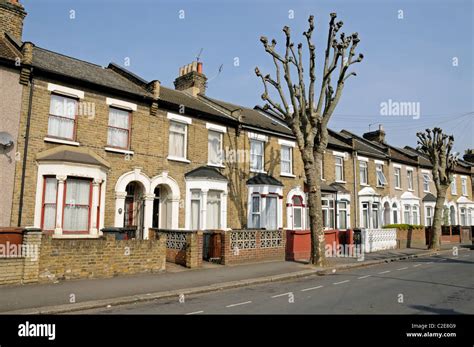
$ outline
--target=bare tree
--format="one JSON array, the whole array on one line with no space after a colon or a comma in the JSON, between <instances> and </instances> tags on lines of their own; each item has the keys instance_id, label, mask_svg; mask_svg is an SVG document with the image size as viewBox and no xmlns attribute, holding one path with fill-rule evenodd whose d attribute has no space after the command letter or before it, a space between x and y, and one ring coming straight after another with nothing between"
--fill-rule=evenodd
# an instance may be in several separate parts
<instances>
[{"instance_id":1,"label":"bare tree","mask_svg":"<svg viewBox=\"0 0 474 347\"><path fill-rule=\"evenodd\" d=\"M439 127L432 129L426 129L425 132L417 132L418 142L418 150L427 156L431 162L432 166L432 174L437 194L433 222L431 229L431 233L429 249L439 249L440 245L442 218L444 204L447 190L452 181L454 169L457 163L457 156L451 153L455 137L446 135Z\"/></svg>"},{"instance_id":2,"label":"bare tree","mask_svg":"<svg viewBox=\"0 0 474 347\"><path fill-rule=\"evenodd\" d=\"M263 44L266 52L272 57L275 67L275 79L269 75L263 75L257 67L254 72L263 81L264 91L261 97L266 102L264 108L272 111L282 117L293 132L303 159L308 195L311 236L311 262L316 265L325 265L325 241L324 236L320 185L322 157L328 143L328 136L327 125L341 97L345 82L350 76L356 76L355 72L347 72L351 65L362 61L364 55L360 54L356 57L356 48L360 40L357 33L347 36L343 33L337 35L343 25L342 21L336 22L336 14L331 12L321 80L319 94L315 96L316 72L316 48L312 40L314 28L314 15L309 17L309 29L302 34L305 36L309 53L309 88L306 90L303 57L303 44L299 43L296 50L292 41L288 25L283 28L286 38L284 54L277 53L275 39L270 42L263 35L260 40ZM269 94L269 86L272 86L280 102L276 102ZM286 86L282 86L281 71L282 69ZM336 84L334 90L331 79L335 75ZM296 73L296 83L293 83L292 73Z\"/></svg>"}]
</instances>

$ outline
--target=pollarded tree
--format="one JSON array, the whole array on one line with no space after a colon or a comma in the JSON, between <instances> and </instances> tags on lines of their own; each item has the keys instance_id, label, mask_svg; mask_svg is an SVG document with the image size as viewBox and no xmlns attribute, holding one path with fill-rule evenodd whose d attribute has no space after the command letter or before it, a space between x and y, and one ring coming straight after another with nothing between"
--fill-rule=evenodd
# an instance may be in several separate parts
<instances>
[{"instance_id":1,"label":"pollarded tree","mask_svg":"<svg viewBox=\"0 0 474 347\"><path fill-rule=\"evenodd\" d=\"M451 153L455 137L446 135L440 128L435 128L431 129L426 129L425 132L417 132L418 142L418 150L427 156L431 162L432 166L432 171L433 181L435 185L437 194L433 222L431 230L429 249L439 249L441 236L442 218L445 199L447 190L450 185L453 178L454 169L457 163L457 156Z\"/></svg>"},{"instance_id":2,"label":"pollarded tree","mask_svg":"<svg viewBox=\"0 0 474 347\"><path fill-rule=\"evenodd\" d=\"M325 249L320 185L322 157L328 143L328 136L327 125L341 97L346 80L351 76L355 76L356 72L347 72L351 65L362 61L363 54L356 55L356 48L360 40L356 32L347 37L344 33L337 35L343 25L342 21L336 22L336 14L331 12L330 17L327 42L325 50L322 74L319 84L319 93L315 96L316 74L316 48L312 40L314 28L314 16L309 17L309 29L303 33L306 39L309 56L308 62L309 76L305 77L303 57L303 43L298 43L296 50L290 34L290 29L287 25L283 28L286 38L284 53L280 54L276 51L276 40L269 42L267 38L262 36L260 40L263 44L266 52L272 57L275 67L275 77L262 74L258 68L255 69L256 75L261 78L264 88L262 98L266 103L263 107L281 116L293 132L304 163L304 169L308 191L308 199L311 235L311 262L316 265L325 265ZM268 92L271 85L278 99L273 99ZM309 78L309 86L307 90L305 83ZM284 86L281 77L281 70L283 70ZM297 75L294 84L292 73ZM333 75L335 81L334 88L332 82Z\"/></svg>"}]
</instances>

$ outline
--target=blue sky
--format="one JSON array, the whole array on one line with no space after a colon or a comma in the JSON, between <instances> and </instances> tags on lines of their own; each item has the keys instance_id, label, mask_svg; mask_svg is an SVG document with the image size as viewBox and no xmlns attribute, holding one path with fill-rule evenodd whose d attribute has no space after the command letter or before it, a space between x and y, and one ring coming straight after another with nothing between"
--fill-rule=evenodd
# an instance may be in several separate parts
<instances>
[{"instance_id":1,"label":"blue sky","mask_svg":"<svg viewBox=\"0 0 474 347\"><path fill-rule=\"evenodd\" d=\"M361 40L358 51L365 55L363 63L354 65L359 76L348 79L343 95L329 126L335 130L347 129L360 134L383 123L389 142L397 146L416 145L415 133L428 127L441 126L447 133L454 134L457 152L474 146L474 120L473 2L469 0L354 1L350 0L225 1L77 0L22 0L27 12L23 38L41 47L105 66L112 61L124 66L127 57L130 62L128 69L148 80L159 79L164 86L172 87L180 67L194 60L201 48L205 74L209 79L207 94L212 97L252 107L261 103L262 85L253 72L256 65L267 74L273 72L271 59L264 51L259 40L261 34L276 39L278 43L284 43L283 25L290 25L295 42L303 41L309 14L314 14L316 21L315 42L319 56L323 53L330 11L337 13L346 33L358 32ZM420 103L420 119L409 116L381 116L380 104L389 101ZM453 58L457 58L458 65L453 67ZM403 19L399 19L399 10L403 10ZM75 12L75 18L71 19L71 10ZM289 18L290 13L294 13L294 19ZM217 74L222 63L222 72Z\"/></svg>"}]
</instances>

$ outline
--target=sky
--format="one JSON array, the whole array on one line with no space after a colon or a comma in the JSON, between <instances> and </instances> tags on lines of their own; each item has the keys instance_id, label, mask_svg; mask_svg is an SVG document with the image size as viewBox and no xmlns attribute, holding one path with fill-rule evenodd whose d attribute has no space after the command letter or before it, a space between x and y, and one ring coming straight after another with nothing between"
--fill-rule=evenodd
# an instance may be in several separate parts
<instances>
[{"instance_id":1,"label":"sky","mask_svg":"<svg viewBox=\"0 0 474 347\"><path fill-rule=\"evenodd\" d=\"M289 0L281 1L259 0L225 1L203 0L197 1L105 0L21 0L28 14L24 26L23 40L32 42L41 47L104 66L113 61L147 80L159 79L164 86L171 87L180 67L192 62L199 54L208 80L207 96L250 107L264 104L260 97L264 88L254 72L256 65L265 73L274 74L273 61L263 48L259 38L263 35L277 40L277 47L283 48L284 40L283 26L288 25L296 43L306 41L301 32L306 31L308 15L314 15L316 27L314 37L317 55L317 83L320 82L321 59L327 38L329 14L334 11L344 23L342 30L348 34L358 31L360 39L358 52L365 54L363 62L351 66L358 75L347 80L342 97L328 125L334 130L346 129L360 135L383 124L389 143L396 146L416 146L416 132L437 126L455 137L455 150L462 154L466 148L474 148L474 87L473 0L364 0ZM397 115L396 106L407 105L413 108L405 115Z\"/></svg>"}]
</instances>

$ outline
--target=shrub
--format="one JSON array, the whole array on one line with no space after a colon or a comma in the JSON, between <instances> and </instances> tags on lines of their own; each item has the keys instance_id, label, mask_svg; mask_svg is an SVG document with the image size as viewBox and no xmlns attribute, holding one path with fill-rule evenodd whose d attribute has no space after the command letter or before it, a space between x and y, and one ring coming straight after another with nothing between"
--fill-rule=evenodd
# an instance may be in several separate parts
<instances>
[{"instance_id":1,"label":"shrub","mask_svg":"<svg viewBox=\"0 0 474 347\"><path fill-rule=\"evenodd\" d=\"M403 224L387 224L389 225L385 225L381 228L395 228L403 230L415 229L419 229L426 228L422 225Z\"/></svg>"}]
</instances>

